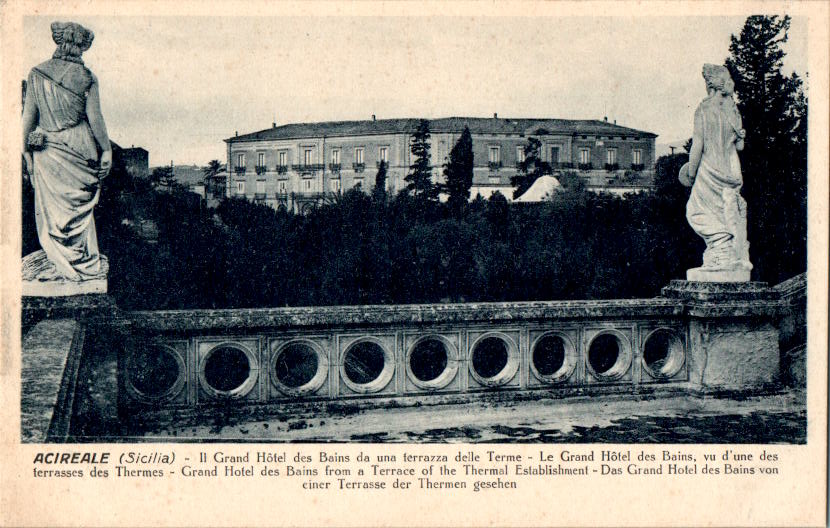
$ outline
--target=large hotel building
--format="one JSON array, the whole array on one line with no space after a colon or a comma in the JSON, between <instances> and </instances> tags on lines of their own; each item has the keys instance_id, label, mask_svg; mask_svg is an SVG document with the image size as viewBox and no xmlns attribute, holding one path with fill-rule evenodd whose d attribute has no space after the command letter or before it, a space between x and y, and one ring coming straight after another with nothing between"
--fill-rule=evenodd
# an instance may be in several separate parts
<instances>
[{"instance_id":1,"label":"large hotel building","mask_svg":"<svg viewBox=\"0 0 830 528\"><path fill-rule=\"evenodd\" d=\"M226 139L229 175L226 191L228 196L243 196L275 207L304 212L332 194L360 185L366 192L372 190L380 161L388 163L387 190L393 193L403 189L412 159L410 144L420 119L376 119L370 120L288 124ZM474 175L471 199L480 194L486 198L498 190L510 200L513 193L509 178L515 175L529 137L540 139L542 159L551 163L555 171L572 170L584 178L589 189L623 193L652 187L656 134L621 126L604 120L526 119L489 118L452 117L429 120L432 165L436 181L442 177L442 168L465 126L469 128L473 139Z\"/></svg>"}]
</instances>

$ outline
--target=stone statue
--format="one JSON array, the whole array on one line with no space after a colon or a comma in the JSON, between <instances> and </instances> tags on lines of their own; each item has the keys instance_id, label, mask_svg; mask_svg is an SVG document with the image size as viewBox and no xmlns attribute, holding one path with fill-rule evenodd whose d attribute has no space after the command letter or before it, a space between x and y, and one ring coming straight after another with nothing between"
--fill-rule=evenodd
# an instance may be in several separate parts
<instances>
[{"instance_id":1,"label":"stone statue","mask_svg":"<svg viewBox=\"0 0 830 528\"><path fill-rule=\"evenodd\" d=\"M112 166L112 150L100 108L97 78L84 65L80 55L90 47L94 37L91 31L75 23L56 22L51 25L53 41L58 45L51 59L33 68L28 77L23 110L23 147L26 177L30 179L34 189L37 234L42 249L23 258L23 295L54 296L106 292L107 260L99 251L92 212L100 197L101 180L107 176Z\"/></svg>"},{"instance_id":2,"label":"stone statue","mask_svg":"<svg viewBox=\"0 0 830 528\"><path fill-rule=\"evenodd\" d=\"M687 271L687 279L691 281L714 282L744 282L750 279L749 245L746 238L746 201L739 195L743 183L738 153L744 146L745 131L733 97L734 84L727 69L723 66L707 64L702 68L708 95L699 105L694 115L694 130L689 162L680 169L679 180L692 188L686 211L686 217L691 227L706 243L702 266Z\"/></svg>"}]
</instances>

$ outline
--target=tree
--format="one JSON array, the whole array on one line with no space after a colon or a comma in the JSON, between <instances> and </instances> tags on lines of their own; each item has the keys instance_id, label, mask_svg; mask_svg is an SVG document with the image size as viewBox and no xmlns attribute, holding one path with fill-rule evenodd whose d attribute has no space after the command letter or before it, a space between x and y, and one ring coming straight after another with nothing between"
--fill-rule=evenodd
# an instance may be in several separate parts
<instances>
[{"instance_id":1,"label":"tree","mask_svg":"<svg viewBox=\"0 0 830 528\"><path fill-rule=\"evenodd\" d=\"M806 191L807 155L806 144L807 101L802 90L802 80L795 72L788 76L782 72L784 52L781 46L787 42L790 18L773 16L749 16L739 36L731 36L730 55L725 64L732 75L746 134L745 147L741 157L744 180L743 194L748 204L748 238L753 245L750 249L756 275L759 279L774 283L804 271L806 267Z\"/></svg>"},{"instance_id":2,"label":"tree","mask_svg":"<svg viewBox=\"0 0 830 528\"><path fill-rule=\"evenodd\" d=\"M224 194L224 186L218 177L219 173L223 170L223 166L219 160L214 159L214 160L209 161L208 165L202 169L204 176L203 182L206 190L206 194L212 193L214 197L219 197Z\"/></svg>"},{"instance_id":3,"label":"tree","mask_svg":"<svg viewBox=\"0 0 830 528\"><path fill-rule=\"evenodd\" d=\"M457 215L462 211L468 202L473 181L473 164L474 160L471 134L467 126L450 152L449 161L445 165L444 169L445 183L443 188L448 195L448 204L451 210Z\"/></svg>"},{"instance_id":4,"label":"tree","mask_svg":"<svg viewBox=\"0 0 830 528\"><path fill-rule=\"evenodd\" d=\"M172 166L163 166L154 168L149 179L155 184L171 188L176 181Z\"/></svg>"},{"instance_id":5,"label":"tree","mask_svg":"<svg viewBox=\"0 0 830 528\"><path fill-rule=\"evenodd\" d=\"M524 148L524 158L519 164L517 173L511 179L511 184L514 188L513 198L516 199L527 191L540 176L552 174L552 168L550 163L542 160L540 155L541 149L541 141L531 136Z\"/></svg>"},{"instance_id":6,"label":"tree","mask_svg":"<svg viewBox=\"0 0 830 528\"><path fill-rule=\"evenodd\" d=\"M439 189L432 180L432 169L431 162L429 120L422 119L412 137L411 152L414 157L413 162L410 166L410 173L404 178L407 183L406 190L421 202L438 202Z\"/></svg>"},{"instance_id":7,"label":"tree","mask_svg":"<svg viewBox=\"0 0 830 528\"><path fill-rule=\"evenodd\" d=\"M375 180L375 184L373 190L373 197L379 201L384 201L386 197L387 164L385 161L381 160L378 169Z\"/></svg>"},{"instance_id":8,"label":"tree","mask_svg":"<svg viewBox=\"0 0 830 528\"><path fill-rule=\"evenodd\" d=\"M678 179L680 168L689 161L689 155L683 151L683 153L671 154L659 157L656 162L655 167L655 178L654 187L656 194L663 196L667 195L676 196L682 195L684 200L688 200L689 191L684 188Z\"/></svg>"}]
</instances>

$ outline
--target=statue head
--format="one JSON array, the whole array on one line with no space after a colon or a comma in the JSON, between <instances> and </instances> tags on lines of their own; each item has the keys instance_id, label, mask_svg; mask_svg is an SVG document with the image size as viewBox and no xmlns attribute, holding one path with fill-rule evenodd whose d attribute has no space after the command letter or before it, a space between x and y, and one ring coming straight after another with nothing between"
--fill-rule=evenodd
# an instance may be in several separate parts
<instances>
[{"instance_id":1,"label":"statue head","mask_svg":"<svg viewBox=\"0 0 830 528\"><path fill-rule=\"evenodd\" d=\"M734 91L734 83L726 66L711 64L704 64L702 73L706 83L707 90L718 92L725 96L731 96Z\"/></svg>"},{"instance_id":2,"label":"statue head","mask_svg":"<svg viewBox=\"0 0 830 528\"><path fill-rule=\"evenodd\" d=\"M57 44L57 49L52 57L71 61L80 62L80 58L83 52L89 49L94 38L93 32L76 23L70 22L52 22L51 27L53 41Z\"/></svg>"}]
</instances>

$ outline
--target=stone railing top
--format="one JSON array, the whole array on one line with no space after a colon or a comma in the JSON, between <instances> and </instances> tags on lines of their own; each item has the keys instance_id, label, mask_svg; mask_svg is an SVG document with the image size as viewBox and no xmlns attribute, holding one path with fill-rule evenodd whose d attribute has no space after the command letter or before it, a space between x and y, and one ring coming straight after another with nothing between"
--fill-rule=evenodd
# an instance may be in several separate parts
<instances>
[{"instance_id":1,"label":"stone railing top","mask_svg":"<svg viewBox=\"0 0 830 528\"><path fill-rule=\"evenodd\" d=\"M108 295L84 296L57 299L23 298L23 319L31 324L45 317L78 317L97 324L128 325L134 329L158 332L184 332L223 329L346 327L452 324L483 322L511 323L528 321L697 317L766 317L779 315L806 292L806 276L800 275L773 288L757 282L723 284L680 281L673 281L662 290L663 296L648 299L583 300L438 304L329 306L268 308L161 310L147 311L122 311Z\"/></svg>"},{"instance_id":2,"label":"stone railing top","mask_svg":"<svg viewBox=\"0 0 830 528\"><path fill-rule=\"evenodd\" d=\"M729 282L725 283L677 280L673 280L661 290L664 297L688 300L705 301L764 300L776 300L780 298L780 293L774 289L769 287L766 282Z\"/></svg>"},{"instance_id":3,"label":"stone railing top","mask_svg":"<svg viewBox=\"0 0 830 528\"><path fill-rule=\"evenodd\" d=\"M570 301L397 305L332 306L246 309L150 311L134 311L127 314L133 328L160 331L187 331L226 328L361 326L407 325L480 322L502 322L557 319L581 319L674 317L683 315L685 308L682 303L672 299L655 298L651 299Z\"/></svg>"},{"instance_id":4,"label":"stone railing top","mask_svg":"<svg viewBox=\"0 0 830 528\"><path fill-rule=\"evenodd\" d=\"M792 300L796 298L805 297L807 288L807 273L802 273L782 282L774 287L773 289L779 292L782 298L788 300Z\"/></svg>"}]
</instances>

